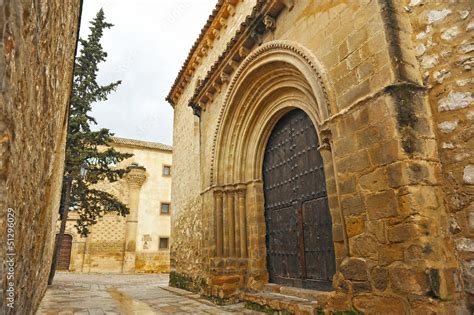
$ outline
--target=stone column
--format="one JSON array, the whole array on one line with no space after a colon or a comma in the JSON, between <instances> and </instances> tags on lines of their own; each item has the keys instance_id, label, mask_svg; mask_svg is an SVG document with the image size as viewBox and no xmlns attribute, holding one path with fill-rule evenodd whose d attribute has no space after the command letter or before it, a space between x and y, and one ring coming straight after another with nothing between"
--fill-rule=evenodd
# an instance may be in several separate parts
<instances>
[{"instance_id":1,"label":"stone column","mask_svg":"<svg viewBox=\"0 0 474 315\"><path fill-rule=\"evenodd\" d=\"M86 238L84 248L83 259L81 272L90 272L90 247L91 235L89 232L89 234Z\"/></svg>"},{"instance_id":2,"label":"stone column","mask_svg":"<svg viewBox=\"0 0 474 315\"><path fill-rule=\"evenodd\" d=\"M214 212L215 218L215 227L216 231L215 236L216 252L216 256L218 257L222 257L223 255L223 194L222 190L218 189L219 190L215 190L214 194L215 198L215 207Z\"/></svg>"},{"instance_id":3,"label":"stone column","mask_svg":"<svg viewBox=\"0 0 474 315\"><path fill-rule=\"evenodd\" d=\"M238 202L238 211L240 219L240 225L239 223L240 233L240 251L241 257L246 258L247 256L247 220L245 195L246 193L246 187L244 187L239 189L237 194Z\"/></svg>"},{"instance_id":4,"label":"stone column","mask_svg":"<svg viewBox=\"0 0 474 315\"><path fill-rule=\"evenodd\" d=\"M229 195L227 191L224 191L223 194L223 220L222 218L223 224L222 234L223 236L223 257L229 257L229 223L228 225L229 217L229 205L228 198L229 200Z\"/></svg>"},{"instance_id":5,"label":"stone column","mask_svg":"<svg viewBox=\"0 0 474 315\"><path fill-rule=\"evenodd\" d=\"M146 178L146 169L133 162L132 165L128 167L129 173L125 176L129 186L129 208L130 212L126 219L126 226L125 245L124 258L122 272L125 273L131 273L135 272L136 239L139 198L140 189Z\"/></svg>"},{"instance_id":6,"label":"stone column","mask_svg":"<svg viewBox=\"0 0 474 315\"><path fill-rule=\"evenodd\" d=\"M229 257L235 257L235 221L234 204L234 200L233 191L229 190L228 192L227 190L227 205L228 223L227 221L228 227L228 233L229 253Z\"/></svg>"}]
</instances>

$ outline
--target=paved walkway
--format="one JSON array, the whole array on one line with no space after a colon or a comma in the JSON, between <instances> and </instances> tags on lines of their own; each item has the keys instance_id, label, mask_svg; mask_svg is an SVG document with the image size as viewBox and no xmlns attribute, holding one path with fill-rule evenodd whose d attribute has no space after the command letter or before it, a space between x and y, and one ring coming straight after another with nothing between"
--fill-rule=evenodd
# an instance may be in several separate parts
<instances>
[{"instance_id":1,"label":"paved walkway","mask_svg":"<svg viewBox=\"0 0 474 315\"><path fill-rule=\"evenodd\" d=\"M260 314L244 308L243 304L238 304L227 306L217 306L195 294L184 290L168 287L168 275L148 274L136 275L86 274L57 272L53 286L49 287L42 301L37 314L83 315L116 314L134 314L141 315L164 314Z\"/></svg>"}]
</instances>

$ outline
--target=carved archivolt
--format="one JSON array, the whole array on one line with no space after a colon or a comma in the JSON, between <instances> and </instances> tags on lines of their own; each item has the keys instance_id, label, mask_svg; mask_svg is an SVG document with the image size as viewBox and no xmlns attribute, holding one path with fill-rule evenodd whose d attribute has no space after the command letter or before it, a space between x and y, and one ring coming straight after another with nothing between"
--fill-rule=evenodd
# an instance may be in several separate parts
<instances>
[{"instance_id":1,"label":"carved archivolt","mask_svg":"<svg viewBox=\"0 0 474 315\"><path fill-rule=\"evenodd\" d=\"M327 90L328 82L325 77L324 69L311 52L300 45L290 41L280 40L266 43L250 53L240 65L232 77L225 95L223 104L218 115L216 127L213 137L210 173L210 183L212 187L218 184L216 170L216 150L220 150L217 142L224 141L222 137L226 134L232 133L227 126L223 126L223 121L231 119L233 103L239 103L243 107L254 106L259 102L265 101L265 97L268 97L266 89L273 86L283 90L286 85L300 91L301 96L293 96L293 100L301 103L306 102L314 103L315 109L315 124L319 125L331 115L330 104L334 104L332 94ZM245 128L241 126L248 117L244 115L241 122L235 123L238 129ZM238 135L230 135L231 138L226 138L227 142L233 137L237 140ZM225 146L232 146L234 143L226 143ZM224 158L231 159L232 153ZM276 62L282 67L274 67ZM240 110L241 116L245 112Z\"/></svg>"}]
</instances>

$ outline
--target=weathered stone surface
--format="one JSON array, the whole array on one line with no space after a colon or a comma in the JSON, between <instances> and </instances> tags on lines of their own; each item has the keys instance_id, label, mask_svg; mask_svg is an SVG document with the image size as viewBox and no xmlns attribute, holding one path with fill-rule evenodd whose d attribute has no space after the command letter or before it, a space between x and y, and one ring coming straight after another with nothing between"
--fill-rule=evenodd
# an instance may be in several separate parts
<instances>
[{"instance_id":1,"label":"weathered stone surface","mask_svg":"<svg viewBox=\"0 0 474 315\"><path fill-rule=\"evenodd\" d=\"M350 246L350 251L353 256L360 257L365 257L375 259L377 258L378 244L376 240L373 236L366 234L362 234L351 238L349 242Z\"/></svg>"},{"instance_id":2,"label":"weathered stone surface","mask_svg":"<svg viewBox=\"0 0 474 315\"><path fill-rule=\"evenodd\" d=\"M428 277L424 271L418 271L406 268L407 267L395 267L389 269L390 276L390 280L394 289L398 292L402 293L417 294L423 294L428 292L429 288Z\"/></svg>"},{"instance_id":3,"label":"weathered stone surface","mask_svg":"<svg viewBox=\"0 0 474 315\"><path fill-rule=\"evenodd\" d=\"M368 280L367 265L365 260L357 258L348 258L342 261L340 268L340 271L346 279L360 281Z\"/></svg>"},{"instance_id":4,"label":"weathered stone surface","mask_svg":"<svg viewBox=\"0 0 474 315\"><path fill-rule=\"evenodd\" d=\"M388 228L388 240L391 242L401 242L409 240L414 240L420 237L421 235L421 230L419 226L417 224L413 223L407 223L403 224L399 224L395 226L391 227Z\"/></svg>"},{"instance_id":5,"label":"weathered stone surface","mask_svg":"<svg viewBox=\"0 0 474 315\"><path fill-rule=\"evenodd\" d=\"M374 288L381 291L385 290L388 286L389 280L389 273L387 269L382 267L376 266L378 267L374 267L371 271L370 274Z\"/></svg>"},{"instance_id":6,"label":"weathered stone surface","mask_svg":"<svg viewBox=\"0 0 474 315\"><path fill-rule=\"evenodd\" d=\"M432 109L433 123L438 126L440 131L438 143L439 157L442 167L442 181L443 189L447 194L446 200L453 219L460 224L460 230L455 227L449 230L456 240L457 245L464 249L469 248L467 239L473 238L471 232L461 224L459 218L468 216L467 210L471 193L469 181L465 182L465 168L470 163L465 154L472 152L471 135L472 122L469 117L472 110L472 58L466 52L472 50L472 3L457 2L453 5L429 2L425 2L424 6L416 7L408 14L416 37L415 45L423 45L426 49L424 54L440 56L437 65L424 73L426 85L434 88L426 93ZM430 19L420 20L420 14L425 14ZM441 73L449 70L449 75L440 77ZM423 57L418 56L420 64ZM460 260L466 259L461 256Z\"/></svg>"},{"instance_id":7,"label":"weathered stone surface","mask_svg":"<svg viewBox=\"0 0 474 315\"><path fill-rule=\"evenodd\" d=\"M468 165L464 168L463 179L465 183L470 185L474 185L474 165Z\"/></svg>"},{"instance_id":8,"label":"weathered stone surface","mask_svg":"<svg viewBox=\"0 0 474 315\"><path fill-rule=\"evenodd\" d=\"M357 310L364 312L364 314L405 314L406 310L405 303L400 299L396 297L384 297L363 295L361 296L357 296L353 298L353 303Z\"/></svg>"},{"instance_id":9,"label":"weathered stone surface","mask_svg":"<svg viewBox=\"0 0 474 315\"><path fill-rule=\"evenodd\" d=\"M238 272L245 274L256 272L267 275L257 279L249 275L245 288L262 288L268 280L266 256L265 194L262 188L266 180L260 175L267 162L260 160L269 135L279 117L295 106L306 112L317 126L333 229L335 258L338 270L333 282L346 304L352 291L359 294L373 290L368 296L380 304L375 291L387 297L396 296L405 302L399 313L432 307L427 295L431 288L419 273L427 277L422 268L442 265L448 268L459 268L459 259L449 230L447 206L460 217L470 204L469 187L463 180L464 167L469 163L469 144L474 135L469 123L472 115L469 103L471 58L463 52L472 49L465 30L471 21L459 11L471 11L469 4L463 2L446 4L435 2L360 1L323 5L316 1L300 1L290 10L283 8L272 27L272 33L265 33L255 45L251 40L243 60L234 60L231 56L240 56L240 42L229 42L206 48L205 55L193 51L170 94L175 112L175 154L181 162L180 175L173 184L182 214L176 216L175 226L180 227L180 216L190 216L201 226L195 234L201 237L199 269L186 261L178 268L203 274L211 279L220 274L238 273L227 261L220 268L210 267L209 261L217 257L238 257L239 253L227 252L232 247L233 221L226 216L232 209L232 202L224 206L219 191L232 191L239 186L245 186L249 264ZM179 250L182 259L189 259L188 250L197 247L181 233ZM194 118L188 106L190 102L203 106L200 119ZM244 15L250 12L251 4L243 2L235 7ZM221 84L221 68L232 78L229 83ZM460 293L450 296L453 305L462 305ZM252 32L246 22L239 37ZM215 42L214 37L200 39L199 47L208 41ZM399 280L406 276L409 281L393 283L394 273ZM441 309L450 302L444 300L434 304ZM465 224L460 222L461 232L455 235L464 237ZM314 65L309 67L299 62L303 59ZM295 153L298 158L303 150L297 146ZM445 197L457 195L454 202ZM266 1L263 6L279 3ZM324 87L325 92L321 93L317 86ZM421 301L409 304L408 299ZM278 67L272 66L278 58Z\"/></svg>"},{"instance_id":10,"label":"weathered stone surface","mask_svg":"<svg viewBox=\"0 0 474 315\"><path fill-rule=\"evenodd\" d=\"M0 49L1 53L0 64L1 83L0 88L0 165L1 209L13 208L15 215L15 251L16 257L14 285L15 291L14 309L6 306L6 314L30 314L34 313L46 289L52 254L54 231L54 224L57 218L62 178L67 117L67 108L69 99L79 12L79 1L65 1L60 3L49 1L34 4L30 1L16 0L8 0L0 2ZM3 306L9 303L4 293ZM2 241L6 231L2 225ZM2 247L0 259L4 257L4 247ZM3 293L8 288L4 280Z\"/></svg>"},{"instance_id":11,"label":"weathered stone surface","mask_svg":"<svg viewBox=\"0 0 474 315\"><path fill-rule=\"evenodd\" d=\"M390 190L386 190L386 191L368 196L366 201L367 205L367 209L370 219L378 219L396 216L398 213L398 206L394 191Z\"/></svg>"},{"instance_id":12,"label":"weathered stone surface","mask_svg":"<svg viewBox=\"0 0 474 315\"><path fill-rule=\"evenodd\" d=\"M345 222L346 226L347 232L348 237L352 237L361 234L364 230L365 223L365 219L363 217L359 216L357 217L347 217Z\"/></svg>"}]
</instances>

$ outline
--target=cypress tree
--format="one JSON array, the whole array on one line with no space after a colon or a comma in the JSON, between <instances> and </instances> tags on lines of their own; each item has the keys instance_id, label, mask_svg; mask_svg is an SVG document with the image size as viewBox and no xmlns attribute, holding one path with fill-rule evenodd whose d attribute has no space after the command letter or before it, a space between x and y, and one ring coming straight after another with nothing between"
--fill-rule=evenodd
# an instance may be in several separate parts
<instances>
[{"instance_id":1,"label":"cypress tree","mask_svg":"<svg viewBox=\"0 0 474 315\"><path fill-rule=\"evenodd\" d=\"M75 226L80 235L87 236L91 226L97 223L97 219L108 213L115 212L119 215L126 216L129 212L128 207L113 195L97 188L96 184L103 181L114 182L120 179L127 173L127 169L115 167L116 164L132 156L131 154L121 153L112 148L109 144L113 135L109 129L103 128L97 131L91 131L91 125L97 123L90 113L94 103L107 100L109 94L116 90L121 81L112 82L106 85L100 85L97 81L98 65L106 60L107 54L100 43L104 30L111 28L112 24L106 22L104 13L101 9L91 23L90 33L86 39L78 39L81 49L75 60L67 135L64 176L60 209L61 227L56 239L55 248L49 279L49 285L54 277L67 219L70 209L77 212L79 217ZM81 174L81 168L87 170L87 175Z\"/></svg>"}]
</instances>

